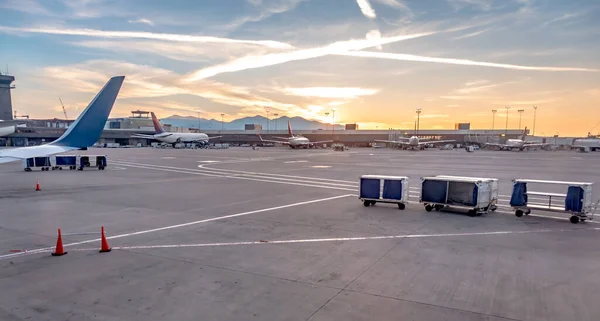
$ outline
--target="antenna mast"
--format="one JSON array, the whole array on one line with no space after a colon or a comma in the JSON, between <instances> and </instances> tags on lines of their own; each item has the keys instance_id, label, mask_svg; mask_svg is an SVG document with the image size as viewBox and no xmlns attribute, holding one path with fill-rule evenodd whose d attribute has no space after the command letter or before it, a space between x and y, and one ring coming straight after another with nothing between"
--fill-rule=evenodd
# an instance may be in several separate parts
<instances>
[{"instance_id":1,"label":"antenna mast","mask_svg":"<svg viewBox=\"0 0 600 321\"><path fill-rule=\"evenodd\" d=\"M65 118L65 120L68 120L68 116L67 115L66 110L62 101L60 97L59 96L59 100L61 104Z\"/></svg>"}]
</instances>

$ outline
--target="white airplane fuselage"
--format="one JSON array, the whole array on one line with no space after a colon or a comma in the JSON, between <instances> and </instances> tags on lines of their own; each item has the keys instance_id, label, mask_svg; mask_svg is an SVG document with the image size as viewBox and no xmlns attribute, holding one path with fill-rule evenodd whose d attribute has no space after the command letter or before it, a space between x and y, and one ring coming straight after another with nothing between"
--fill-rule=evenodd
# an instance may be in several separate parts
<instances>
[{"instance_id":1,"label":"white airplane fuselage","mask_svg":"<svg viewBox=\"0 0 600 321\"><path fill-rule=\"evenodd\" d=\"M166 132L162 133L153 135L155 139L162 142L171 144L175 143L198 142L207 142L209 139L207 134L201 133L179 133Z\"/></svg>"},{"instance_id":2,"label":"white airplane fuselage","mask_svg":"<svg viewBox=\"0 0 600 321\"><path fill-rule=\"evenodd\" d=\"M506 142L506 147L509 148L522 148L525 146L525 142L523 140L519 139L508 139Z\"/></svg>"},{"instance_id":3,"label":"white airplane fuselage","mask_svg":"<svg viewBox=\"0 0 600 321\"><path fill-rule=\"evenodd\" d=\"M290 137L289 139L289 143L290 147L294 148L299 147L309 147L310 145L310 141L305 137L300 137L296 136L294 137Z\"/></svg>"},{"instance_id":4,"label":"white airplane fuselage","mask_svg":"<svg viewBox=\"0 0 600 321\"><path fill-rule=\"evenodd\" d=\"M0 127L0 137L2 136L6 136L11 134L15 132L15 126L10 126L6 127Z\"/></svg>"}]
</instances>

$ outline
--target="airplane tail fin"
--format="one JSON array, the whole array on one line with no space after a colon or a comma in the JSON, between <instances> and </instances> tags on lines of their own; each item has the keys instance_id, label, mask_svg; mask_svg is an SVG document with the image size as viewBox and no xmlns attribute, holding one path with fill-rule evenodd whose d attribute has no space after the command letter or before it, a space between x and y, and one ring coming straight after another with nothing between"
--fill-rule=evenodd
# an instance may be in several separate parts
<instances>
[{"instance_id":1,"label":"airplane tail fin","mask_svg":"<svg viewBox=\"0 0 600 321\"><path fill-rule=\"evenodd\" d=\"M291 124L289 119L288 122L288 133L290 137L293 137L293 134Z\"/></svg>"},{"instance_id":2,"label":"airplane tail fin","mask_svg":"<svg viewBox=\"0 0 600 321\"><path fill-rule=\"evenodd\" d=\"M524 141L525 141L525 140L527 133L527 127L525 127L523 132L521 140Z\"/></svg>"},{"instance_id":3,"label":"airplane tail fin","mask_svg":"<svg viewBox=\"0 0 600 321\"><path fill-rule=\"evenodd\" d=\"M151 112L152 120L155 129L155 133L158 134L160 134L165 132L162 126L157 118L154 113L155 112Z\"/></svg>"},{"instance_id":4,"label":"airplane tail fin","mask_svg":"<svg viewBox=\"0 0 600 321\"><path fill-rule=\"evenodd\" d=\"M110 79L79 116L69 127L65 133L51 144L54 145L82 148L91 146L96 143L100 136L117 97L125 77L126 76L117 76Z\"/></svg>"}]
</instances>

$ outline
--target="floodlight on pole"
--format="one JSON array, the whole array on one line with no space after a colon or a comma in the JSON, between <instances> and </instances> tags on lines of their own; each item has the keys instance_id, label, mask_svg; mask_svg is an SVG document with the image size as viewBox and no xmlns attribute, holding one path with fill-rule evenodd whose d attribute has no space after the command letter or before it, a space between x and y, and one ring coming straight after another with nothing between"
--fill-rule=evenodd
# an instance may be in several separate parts
<instances>
[{"instance_id":1,"label":"floodlight on pole","mask_svg":"<svg viewBox=\"0 0 600 321\"><path fill-rule=\"evenodd\" d=\"M519 116L519 127L517 128L521 129L521 125L522 113L526 110L522 109L520 109L518 110Z\"/></svg>"},{"instance_id":2,"label":"floodlight on pole","mask_svg":"<svg viewBox=\"0 0 600 321\"><path fill-rule=\"evenodd\" d=\"M506 112L506 118L505 131L505 135L507 135L508 123L508 111L510 108L510 106L505 106Z\"/></svg>"},{"instance_id":3,"label":"floodlight on pole","mask_svg":"<svg viewBox=\"0 0 600 321\"><path fill-rule=\"evenodd\" d=\"M222 130L224 130L224 115L226 114L222 113L221 112L222 122Z\"/></svg>"},{"instance_id":4,"label":"floodlight on pole","mask_svg":"<svg viewBox=\"0 0 600 321\"><path fill-rule=\"evenodd\" d=\"M417 117L417 122L416 131L416 135L418 135L420 122L420 115L422 111L422 108L418 108L416 109Z\"/></svg>"},{"instance_id":5,"label":"floodlight on pole","mask_svg":"<svg viewBox=\"0 0 600 321\"><path fill-rule=\"evenodd\" d=\"M537 106L533 106L534 110L534 114L533 127L533 131L532 135L535 136L536 119L537 110Z\"/></svg>"},{"instance_id":6,"label":"floodlight on pole","mask_svg":"<svg viewBox=\"0 0 600 321\"><path fill-rule=\"evenodd\" d=\"M492 123L492 130L494 130L495 126L495 117L497 110L495 109L493 110L492 111L493 116Z\"/></svg>"}]
</instances>

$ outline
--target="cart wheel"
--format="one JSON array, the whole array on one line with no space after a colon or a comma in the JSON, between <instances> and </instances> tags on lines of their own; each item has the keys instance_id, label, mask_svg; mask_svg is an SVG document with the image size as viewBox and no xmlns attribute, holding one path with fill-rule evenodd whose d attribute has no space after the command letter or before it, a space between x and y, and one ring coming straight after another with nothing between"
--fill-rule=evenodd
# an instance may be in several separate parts
<instances>
[{"instance_id":1,"label":"cart wheel","mask_svg":"<svg viewBox=\"0 0 600 321\"><path fill-rule=\"evenodd\" d=\"M580 220L578 216L571 216L570 218L570 222L574 224L580 223L579 222Z\"/></svg>"},{"instance_id":2,"label":"cart wheel","mask_svg":"<svg viewBox=\"0 0 600 321\"><path fill-rule=\"evenodd\" d=\"M425 209L427 212L431 212L433 210L433 206L429 205L425 205Z\"/></svg>"},{"instance_id":3,"label":"cart wheel","mask_svg":"<svg viewBox=\"0 0 600 321\"><path fill-rule=\"evenodd\" d=\"M62 170L62 167L58 167L59 170Z\"/></svg>"},{"instance_id":4,"label":"cart wheel","mask_svg":"<svg viewBox=\"0 0 600 321\"><path fill-rule=\"evenodd\" d=\"M526 210L524 214L528 215L532 212L531 211L529 208L527 211Z\"/></svg>"},{"instance_id":5,"label":"cart wheel","mask_svg":"<svg viewBox=\"0 0 600 321\"><path fill-rule=\"evenodd\" d=\"M524 213L522 210L517 210L516 212L515 210L515 215L518 217L522 217Z\"/></svg>"},{"instance_id":6,"label":"cart wheel","mask_svg":"<svg viewBox=\"0 0 600 321\"><path fill-rule=\"evenodd\" d=\"M475 210L470 210L467 212L468 216L473 217L475 217L477 215L477 211Z\"/></svg>"},{"instance_id":7,"label":"cart wheel","mask_svg":"<svg viewBox=\"0 0 600 321\"><path fill-rule=\"evenodd\" d=\"M370 201L370 205L373 206L376 204L376 201Z\"/></svg>"},{"instance_id":8,"label":"cart wheel","mask_svg":"<svg viewBox=\"0 0 600 321\"><path fill-rule=\"evenodd\" d=\"M367 207L370 205L370 201L366 200L364 202L363 200L363 204L366 208Z\"/></svg>"},{"instance_id":9,"label":"cart wheel","mask_svg":"<svg viewBox=\"0 0 600 321\"><path fill-rule=\"evenodd\" d=\"M441 205L435 205L434 208L436 211L439 211L445 206Z\"/></svg>"},{"instance_id":10,"label":"cart wheel","mask_svg":"<svg viewBox=\"0 0 600 321\"><path fill-rule=\"evenodd\" d=\"M397 204L399 209L402 210L406 209L405 208L405 204L401 203L399 203Z\"/></svg>"},{"instance_id":11,"label":"cart wheel","mask_svg":"<svg viewBox=\"0 0 600 321\"><path fill-rule=\"evenodd\" d=\"M491 206L490 209L490 211L496 211L497 207L495 206Z\"/></svg>"}]
</instances>

